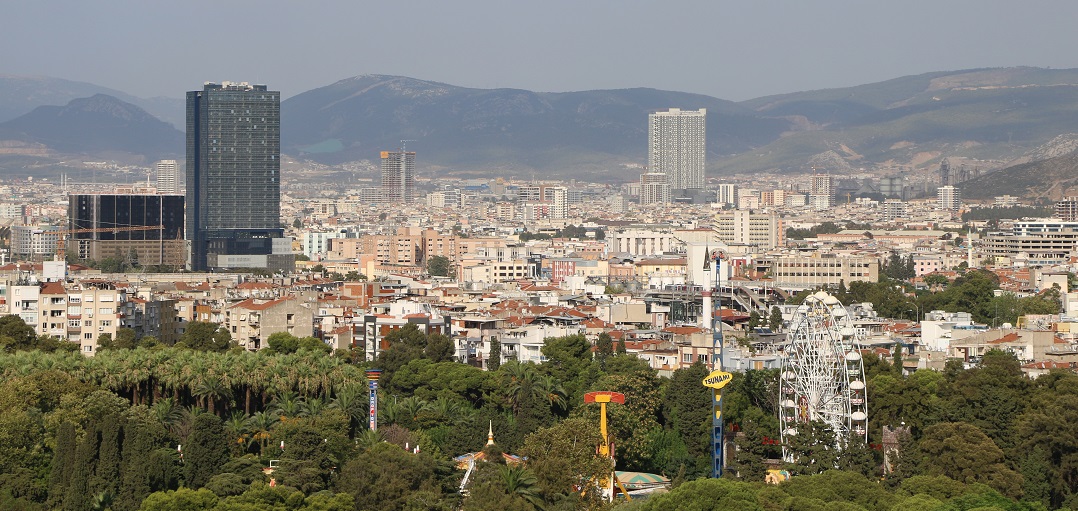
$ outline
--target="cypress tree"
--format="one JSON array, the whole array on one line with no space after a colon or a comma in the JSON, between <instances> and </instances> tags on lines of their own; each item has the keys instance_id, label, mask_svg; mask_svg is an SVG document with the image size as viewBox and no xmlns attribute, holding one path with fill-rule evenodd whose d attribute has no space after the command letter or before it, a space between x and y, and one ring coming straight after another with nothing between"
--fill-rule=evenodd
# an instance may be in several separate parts
<instances>
[{"instance_id":1,"label":"cypress tree","mask_svg":"<svg viewBox=\"0 0 1078 511\"><path fill-rule=\"evenodd\" d=\"M598 335L596 343L596 354L598 359L603 362L614 354L614 350L613 341L611 337L608 333L604 332Z\"/></svg>"},{"instance_id":2,"label":"cypress tree","mask_svg":"<svg viewBox=\"0 0 1078 511\"><path fill-rule=\"evenodd\" d=\"M99 443L97 431L91 429L85 433L77 448L71 470L70 480L66 490L63 506L64 511L90 511L90 505L91 495L89 489L89 479L94 470Z\"/></svg>"},{"instance_id":3,"label":"cypress tree","mask_svg":"<svg viewBox=\"0 0 1078 511\"><path fill-rule=\"evenodd\" d=\"M93 494L105 492L113 496L117 494L121 463L121 447L122 443L119 419L116 414L110 414L100 422L97 429L100 437L100 443L95 474L91 481L90 487Z\"/></svg>"},{"instance_id":4,"label":"cypress tree","mask_svg":"<svg viewBox=\"0 0 1078 511\"><path fill-rule=\"evenodd\" d=\"M192 489L197 489L202 487L215 475L220 472L220 468L229 461L229 443L227 433L220 418L212 414L201 414L195 418L192 430L187 440L187 447L184 453L184 465L183 469L185 485Z\"/></svg>"},{"instance_id":5,"label":"cypress tree","mask_svg":"<svg viewBox=\"0 0 1078 511\"><path fill-rule=\"evenodd\" d=\"M490 344L490 352L487 364L487 369L490 371L495 371L501 366L501 344L497 337L491 337Z\"/></svg>"},{"instance_id":6,"label":"cypress tree","mask_svg":"<svg viewBox=\"0 0 1078 511\"><path fill-rule=\"evenodd\" d=\"M69 483L77 447L75 426L69 422L65 422L60 425L57 436L57 440L51 467L47 505L51 509L61 508L67 488Z\"/></svg>"},{"instance_id":7,"label":"cypress tree","mask_svg":"<svg viewBox=\"0 0 1078 511\"><path fill-rule=\"evenodd\" d=\"M113 504L114 511L135 511L139 509L143 500L152 492L150 484L150 468L151 454L157 446L159 437L163 435L163 431L155 432L155 426L160 429L160 425L151 424L148 418L130 418L123 426L122 431L121 468L119 491Z\"/></svg>"}]
</instances>

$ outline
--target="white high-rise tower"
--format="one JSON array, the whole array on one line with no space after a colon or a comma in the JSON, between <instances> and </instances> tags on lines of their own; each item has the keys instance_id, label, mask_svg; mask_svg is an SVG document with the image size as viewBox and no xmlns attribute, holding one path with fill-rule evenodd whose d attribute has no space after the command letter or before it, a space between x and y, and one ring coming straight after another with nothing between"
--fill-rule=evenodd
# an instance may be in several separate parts
<instances>
[{"instance_id":1,"label":"white high-rise tower","mask_svg":"<svg viewBox=\"0 0 1078 511\"><path fill-rule=\"evenodd\" d=\"M673 108L667 111L649 114L648 169L650 173L665 173L671 190L696 189L704 189L704 180L706 145L706 109L681 111L681 109Z\"/></svg>"},{"instance_id":2,"label":"white high-rise tower","mask_svg":"<svg viewBox=\"0 0 1078 511\"><path fill-rule=\"evenodd\" d=\"M161 160L155 163L155 167L157 179L157 194L180 194L178 172L177 160Z\"/></svg>"}]
</instances>

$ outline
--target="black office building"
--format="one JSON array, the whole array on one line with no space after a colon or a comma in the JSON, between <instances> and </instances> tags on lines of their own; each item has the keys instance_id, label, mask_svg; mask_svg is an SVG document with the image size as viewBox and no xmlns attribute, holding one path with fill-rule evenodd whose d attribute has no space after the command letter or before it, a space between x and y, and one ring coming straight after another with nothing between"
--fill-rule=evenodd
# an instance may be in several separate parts
<instances>
[{"instance_id":1,"label":"black office building","mask_svg":"<svg viewBox=\"0 0 1078 511\"><path fill-rule=\"evenodd\" d=\"M117 258L144 266L159 265L183 268L186 256L184 238L184 195L114 194L73 194L69 196L68 228L72 230L65 249L80 259L100 261L107 258Z\"/></svg>"},{"instance_id":2,"label":"black office building","mask_svg":"<svg viewBox=\"0 0 1078 511\"><path fill-rule=\"evenodd\" d=\"M265 85L224 82L220 84L207 83L203 90L187 92L187 231L190 242L190 267L194 270L261 268L289 270L295 265L289 240L284 238L280 222L280 92L267 90Z\"/></svg>"}]
</instances>

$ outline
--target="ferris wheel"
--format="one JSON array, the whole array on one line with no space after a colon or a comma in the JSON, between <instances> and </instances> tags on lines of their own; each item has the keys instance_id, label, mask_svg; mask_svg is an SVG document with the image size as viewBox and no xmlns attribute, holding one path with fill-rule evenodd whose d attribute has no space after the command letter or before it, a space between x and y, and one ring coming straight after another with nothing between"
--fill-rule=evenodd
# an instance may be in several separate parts
<instances>
[{"instance_id":1,"label":"ferris wheel","mask_svg":"<svg viewBox=\"0 0 1078 511\"><path fill-rule=\"evenodd\" d=\"M794 312L788 336L789 345L785 350L779 384L780 423L783 446L787 445L790 437L797 434L796 424L814 421L822 421L834 434L837 448L842 449L850 439L859 436L867 441L867 402L864 371L861 353L862 344L854 329L847 310L834 296L821 291L806 298ZM792 462L792 455L784 446L784 458Z\"/></svg>"}]
</instances>

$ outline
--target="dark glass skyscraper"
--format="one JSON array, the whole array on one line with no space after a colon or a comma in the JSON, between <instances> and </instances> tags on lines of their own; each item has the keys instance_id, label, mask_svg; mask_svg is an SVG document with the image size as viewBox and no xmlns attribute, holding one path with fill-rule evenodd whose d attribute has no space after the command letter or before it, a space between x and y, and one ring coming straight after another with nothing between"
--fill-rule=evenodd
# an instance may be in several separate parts
<instances>
[{"instance_id":1,"label":"dark glass skyscraper","mask_svg":"<svg viewBox=\"0 0 1078 511\"><path fill-rule=\"evenodd\" d=\"M112 194L73 194L69 196L68 229L86 231L72 233L67 244L67 251L82 259L100 260L110 257L125 259L135 257L141 266L163 265L183 268L186 257L184 246L184 197L180 195ZM162 226L158 229L142 230L129 228Z\"/></svg>"},{"instance_id":2,"label":"dark glass skyscraper","mask_svg":"<svg viewBox=\"0 0 1078 511\"><path fill-rule=\"evenodd\" d=\"M293 262L290 245L284 238L280 224L280 95L279 91L269 91L265 85L223 82L222 84L207 83L203 90L187 92L187 231L191 244L190 267L194 270L237 268L291 269Z\"/></svg>"}]
</instances>

